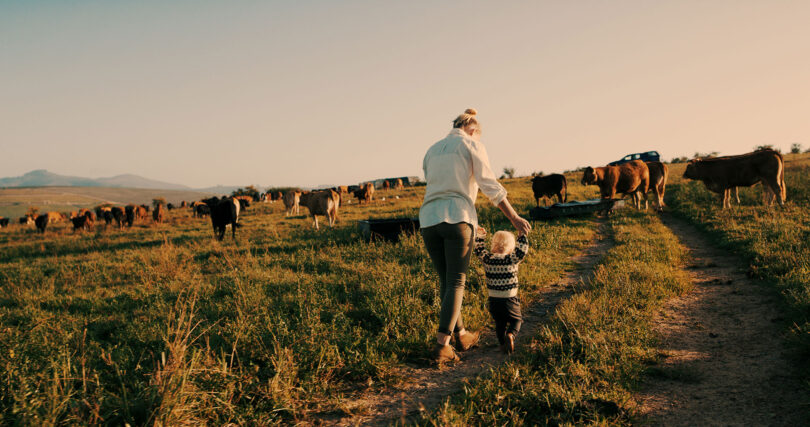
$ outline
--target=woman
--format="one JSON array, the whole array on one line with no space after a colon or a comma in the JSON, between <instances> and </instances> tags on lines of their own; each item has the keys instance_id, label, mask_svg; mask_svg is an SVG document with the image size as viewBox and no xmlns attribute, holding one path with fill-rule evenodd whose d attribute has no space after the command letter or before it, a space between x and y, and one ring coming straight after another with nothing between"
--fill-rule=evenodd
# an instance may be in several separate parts
<instances>
[{"instance_id":1,"label":"woman","mask_svg":"<svg viewBox=\"0 0 810 427\"><path fill-rule=\"evenodd\" d=\"M516 213L507 199L507 192L497 180L491 169L485 148L479 140L481 134L475 109L468 109L454 120L452 132L429 148L422 163L427 184L425 197L419 213L421 232L428 252L440 278L441 309L433 356L438 363L460 360L450 344L451 335L455 334L457 350L464 351L476 345L480 333L467 331L460 314L466 277L474 242L474 231L477 226L477 216L474 203L479 189L502 211L519 232L526 233L531 229L530 224Z\"/></svg>"}]
</instances>

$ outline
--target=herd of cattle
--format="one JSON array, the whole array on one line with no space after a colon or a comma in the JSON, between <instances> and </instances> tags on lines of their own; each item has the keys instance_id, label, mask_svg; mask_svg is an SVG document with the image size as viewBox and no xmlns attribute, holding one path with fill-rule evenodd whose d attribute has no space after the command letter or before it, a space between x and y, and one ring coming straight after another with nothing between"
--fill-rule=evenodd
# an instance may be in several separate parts
<instances>
[{"instance_id":1,"label":"herd of cattle","mask_svg":"<svg viewBox=\"0 0 810 427\"><path fill-rule=\"evenodd\" d=\"M286 215L299 214L301 205L306 206L314 220L314 227L319 230L318 214L326 217L331 228L338 218L338 209L342 202L344 195L353 194L360 204L372 202L375 187L371 182L360 186L341 186L319 191L290 190L286 192L269 192L264 194L257 200L249 196L233 196L213 197L189 203L183 200L177 208L190 208L195 217L210 217L215 236L219 241L223 239L227 226L231 227L233 239L237 228L241 226L239 222L240 212L250 206L251 202L260 201L274 202L280 200L284 203ZM137 221L147 221L151 210L154 223L162 223L166 218L166 212L176 208L171 202L165 205L156 202L154 209L147 205L134 205L119 206L99 205L92 210L86 209L68 213L48 212L37 216L27 215L20 218L19 223L23 225L35 225L38 231L44 233L48 225L59 222L71 221L74 231L92 229L97 221L103 220L107 226L115 224L118 228L131 227ZM393 185L383 182L383 189L403 189L402 181L397 179ZM9 218L0 218L0 227L8 226Z\"/></svg>"},{"instance_id":2,"label":"herd of cattle","mask_svg":"<svg viewBox=\"0 0 810 427\"><path fill-rule=\"evenodd\" d=\"M764 189L763 196L767 205L772 205L775 199L782 206L786 200L786 188L784 178L784 160L780 153L771 149L761 149L756 151L740 155L694 159L688 162L683 177L687 179L702 181L709 191L721 194L723 208L730 207L730 198L733 191L739 205L738 187L749 187L761 182ZM618 194L631 195L637 208L641 209L641 199L644 198L644 209L648 207L647 192L652 191L656 198L654 202L657 210L661 211L664 206L663 198L668 177L668 167L663 162L634 160L620 165L599 167L587 167L584 171L581 183L585 185L595 185L599 187L601 199L612 199ZM561 204L566 201L567 182L565 176L557 174L532 178L532 187L538 207L542 198L556 196Z\"/></svg>"},{"instance_id":3,"label":"herd of cattle","mask_svg":"<svg viewBox=\"0 0 810 427\"><path fill-rule=\"evenodd\" d=\"M762 149L747 154L694 159L688 162L683 178L702 181L710 191L721 194L723 208L730 207L731 193L735 194L738 204L737 188L763 183L765 204L772 205L775 199L782 206L786 200L786 190L784 178L784 161L780 153L771 149ZM654 207L659 211L663 210L665 189L668 177L668 167L665 163L634 160L620 165L599 167L587 167L584 171L581 184L598 186L602 199L613 199L617 194L630 195L636 207L641 210L641 200L644 199L644 209L648 208L647 194L650 190L655 194ZM286 192L269 192L260 196L259 201L283 201L286 215L299 215L301 205L307 207L314 221L314 227L319 230L318 215L325 216L331 228L338 218L338 211L345 195L352 194L360 204L372 202L375 187L371 182L358 186L342 186L316 191L290 190ZM70 220L75 230L90 230L96 221L103 220L108 227L114 222L118 228L131 227L136 220L149 220L150 206L130 204L126 206L97 206L94 210L84 209L70 213L48 212L35 217L30 215L20 218L20 224L33 224L42 233L49 224ZM241 211L257 200L248 196L213 197L190 203L183 201L179 207L191 209L196 217L210 216L215 237L222 241L227 226L231 226L234 239ZM563 174L546 175L532 178L532 188L538 207L542 198L556 196L561 204L567 201L567 181ZM156 204L150 215L155 223L162 223L166 217L166 211L176 208L170 204ZM383 182L383 189L404 187L401 179L393 183ZM0 227L8 226L9 218L0 218Z\"/></svg>"}]
</instances>

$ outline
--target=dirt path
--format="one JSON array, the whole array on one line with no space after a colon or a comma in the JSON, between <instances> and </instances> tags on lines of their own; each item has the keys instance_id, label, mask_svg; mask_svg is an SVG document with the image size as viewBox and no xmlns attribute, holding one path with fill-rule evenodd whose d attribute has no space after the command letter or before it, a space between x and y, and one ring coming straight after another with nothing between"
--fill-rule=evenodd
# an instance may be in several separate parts
<instances>
[{"instance_id":1,"label":"dirt path","mask_svg":"<svg viewBox=\"0 0 810 427\"><path fill-rule=\"evenodd\" d=\"M639 398L639 411L645 423L670 426L743 425L769 426L778 425L791 426L808 425L810 421L802 415L800 397L801 385L792 374L792 368L783 355L783 341L775 297L746 277L742 262L727 252L713 246L709 239L689 224L671 217L664 217L663 221L690 251L692 259L688 269L695 288L691 292L668 303L656 319L656 330L662 338L662 362L652 371L660 374L647 381Z\"/></svg>"},{"instance_id":2,"label":"dirt path","mask_svg":"<svg viewBox=\"0 0 810 427\"><path fill-rule=\"evenodd\" d=\"M453 366L446 367L440 371L434 367L409 367L404 370L403 376L410 379L408 383L393 388L381 390L371 389L360 397L348 402L344 409L348 412L356 415L338 419L320 419L321 424L334 425L388 425L417 416L423 411L435 408L448 396L462 389L465 380L472 378L489 368L502 363L506 357L499 350L497 340L493 330L484 330L478 347L461 354L462 362ZM595 264L613 243L612 239L605 237L605 225L601 224L591 243L583 252L572 259L577 266L573 271L569 272L559 281L539 291L543 294L539 302L528 307L524 307L524 321L520 336L527 337L532 336L542 324L545 317L560 301L572 295L581 284L589 278Z\"/></svg>"}]
</instances>

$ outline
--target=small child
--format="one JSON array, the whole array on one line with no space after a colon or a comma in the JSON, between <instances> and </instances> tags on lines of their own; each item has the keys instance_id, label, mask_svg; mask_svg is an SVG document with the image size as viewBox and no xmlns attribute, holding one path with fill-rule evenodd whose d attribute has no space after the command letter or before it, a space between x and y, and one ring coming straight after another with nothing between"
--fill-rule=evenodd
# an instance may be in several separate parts
<instances>
[{"instance_id":1,"label":"small child","mask_svg":"<svg viewBox=\"0 0 810 427\"><path fill-rule=\"evenodd\" d=\"M515 345L514 341L522 323L520 301L517 295L518 287L518 265L523 259L528 251L528 241L526 235L520 234L516 241L514 235L507 231L497 231L492 237L492 252L486 251L485 242L486 230L482 227L478 227L476 235L474 252L481 260L484 266L489 297L489 310L495 322L496 334L501 345L501 349L506 353L513 353Z\"/></svg>"}]
</instances>

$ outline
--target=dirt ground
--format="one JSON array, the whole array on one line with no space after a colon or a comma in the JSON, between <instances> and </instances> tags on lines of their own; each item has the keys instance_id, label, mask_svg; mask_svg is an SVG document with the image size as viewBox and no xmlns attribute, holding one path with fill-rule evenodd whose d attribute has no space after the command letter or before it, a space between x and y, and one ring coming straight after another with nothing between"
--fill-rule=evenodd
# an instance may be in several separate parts
<instances>
[{"instance_id":1,"label":"dirt ground","mask_svg":"<svg viewBox=\"0 0 810 427\"><path fill-rule=\"evenodd\" d=\"M644 424L675 426L737 425L758 426L791 426L810 425L806 412L802 413L802 403L798 398L801 387L784 355L781 320L774 294L745 276L745 264L724 250L714 247L710 240L689 224L666 215L663 220L691 253L692 259L688 267L694 286L692 291L669 302L655 320L657 332L662 336L660 364L652 369L653 377L646 382L638 399L638 411Z\"/></svg>"},{"instance_id":2,"label":"dirt ground","mask_svg":"<svg viewBox=\"0 0 810 427\"><path fill-rule=\"evenodd\" d=\"M507 357L500 352L494 330L484 330L478 347L460 354L463 361L453 366L448 366L440 370L434 367L410 367L402 374L411 381L396 387L381 390L371 388L360 397L346 402L345 411L354 415L341 418L320 418L319 423L326 425L389 425L418 416L421 412L434 409L450 395L461 390L465 380L474 378L490 367L500 365ZM600 231L584 252L572 259L577 266L575 270L567 273L561 280L541 290L542 295L540 302L524 308L524 321L521 331L522 338L532 336L542 324L548 313L562 300L570 296L585 283L592 272L595 264L614 242L604 235L602 226Z\"/></svg>"}]
</instances>

